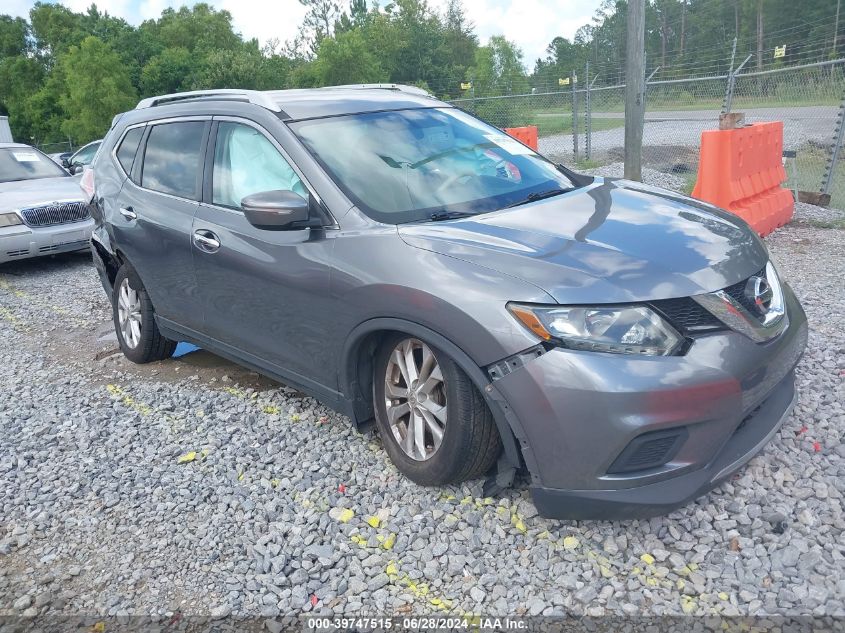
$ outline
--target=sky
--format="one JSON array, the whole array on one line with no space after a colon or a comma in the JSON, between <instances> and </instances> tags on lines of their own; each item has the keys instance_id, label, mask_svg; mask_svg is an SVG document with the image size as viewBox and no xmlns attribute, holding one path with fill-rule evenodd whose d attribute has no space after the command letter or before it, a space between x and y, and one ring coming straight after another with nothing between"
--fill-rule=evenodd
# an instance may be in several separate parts
<instances>
[{"instance_id":1,"label":"sky","mask_svg":"<svg viewBox=\"0 0 845 633\"><path fill-rule=\"evenodd\" d=\"M492 35L502 34L519 45L523 51L525 64L531 70L537 57L543 57L545 49L553 38L560 35L571 39L579 27L589 22L601 0L463 0L467 14L474 24L483 44ZM218 9L226 9L232 14L235 27L246 38L257 38L262 45L274 37L283 42L293 39L304 14L304 9L298 0L207 0ZM144 20L158 17L164 8L194 3L190 0L95 0L99 9L136 25ZM35 0L4 0L0 12L26 17ZM63 4L76 11L84 11L93 0L63 0ZM431 5L438 8L445 6L447 0L429 0Z\"/></svg>"}]
</instances>

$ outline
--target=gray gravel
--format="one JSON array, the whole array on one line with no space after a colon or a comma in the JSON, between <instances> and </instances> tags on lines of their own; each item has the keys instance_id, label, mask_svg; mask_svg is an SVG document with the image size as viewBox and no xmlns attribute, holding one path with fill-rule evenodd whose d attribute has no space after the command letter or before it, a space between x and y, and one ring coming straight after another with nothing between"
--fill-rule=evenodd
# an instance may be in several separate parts
<instances>
[{"instance_id":1,"label":"gray gravel","mask_svg":"<svg viewBox=\"0 0 845 633\"><path fill-rule=\"evenodd\" d=\"M92 266L85 257L71 256L0 266L0 614L190 614L225 615L464 613L507 614L845 614L843 513L845 336L843 332L845 231L793 224L766 239L772 255L804 303L811 321L809 349L798 369L800 403L775 440L736 477L699 501L666 517L636 522L556 522L538 517L523 485L495 499L479 498L480 482L427 490L404 480L390 463L377 437L356 435L347 420L310 399L202 352L138 368L124 361L106 335L110 313Z\"/></svg>"}]
</instances>

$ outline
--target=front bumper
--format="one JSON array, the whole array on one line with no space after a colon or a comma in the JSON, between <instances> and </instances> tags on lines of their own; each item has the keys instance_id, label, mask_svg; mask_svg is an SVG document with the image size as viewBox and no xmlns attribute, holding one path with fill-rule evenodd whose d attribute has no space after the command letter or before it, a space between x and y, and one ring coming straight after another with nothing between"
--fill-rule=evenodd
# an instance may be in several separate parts
<instances>
[{"instance_id":1,"label":"front bumper","mask_svg":"<svg viewBox=\"0 0 845 633\"><path fill-rule=\"evenodd\" d=\"M539 512L548 518L591 519L624 519L648 517L668 512L707 492L749 461L775 434L789 414L795 401L794 370L807 344L807 323L805 314L790 288L784 287L789 326L778 338L760 345L740 334L727 330L698 338L685 356L661 357L637 357L553 349L493 382L507 404L514 426L523 437L523 453L532 475L532 495ZM678 442L664 463L641 470L620 470L615 467L645 433L677 434Z\"/></svg>"},{"instance_id":2,"label":"front bumper","mask_svg":"<svg viewBox=\"0 0 845 633\"><path fill-rule=\"evenodd\" d=\"M29 227L25 225L17 225L0 229L0 263L41 256L86 249L94 226L94 220L89 218L83 221L46 227Z\"/></svg>"}]
</instances>

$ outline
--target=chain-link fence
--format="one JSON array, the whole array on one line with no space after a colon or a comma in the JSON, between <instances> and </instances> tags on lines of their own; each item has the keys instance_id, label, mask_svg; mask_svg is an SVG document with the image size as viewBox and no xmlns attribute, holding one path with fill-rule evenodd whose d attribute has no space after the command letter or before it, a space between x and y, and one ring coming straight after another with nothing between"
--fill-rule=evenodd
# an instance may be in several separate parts
<instances>
[{"instance_id":1,"label":"chain-link fence","mask_svg":"<svg viewBox=\"0 0 845 633\"><path fill-rule=\"evenodd\" d=\"M729 102L732 111L745 113L747 122L780 120L784 122L784 147L789 187L797 190L830 193L832 206L845 210L845 151L832 173L827 173L841 121L840 111L845 97L845 58L811 65L736 74L732 83L729 75L647 82L642 162L644 167L676 176L683 189L691 191L696 178L701 134L704 130L717 129L719 116ZM624 85L592 87L585 83L574 88L555 92L456 100L451 102L499 127L538 126L540 152L554 160L582 168L595 167L624 161Z\"/></svg>"},{"instance_id":2,"label":"chain-link fence","mask_svg":"<svg viewBox=\"0 0 845 633\"><path fill-rule=\"evenodd\" d=\"M73 153L78 148L69 140L67 141L63 141L51 143L42 143L37 145L38 149L47 154Z\"/></svg>"}]
</instances>

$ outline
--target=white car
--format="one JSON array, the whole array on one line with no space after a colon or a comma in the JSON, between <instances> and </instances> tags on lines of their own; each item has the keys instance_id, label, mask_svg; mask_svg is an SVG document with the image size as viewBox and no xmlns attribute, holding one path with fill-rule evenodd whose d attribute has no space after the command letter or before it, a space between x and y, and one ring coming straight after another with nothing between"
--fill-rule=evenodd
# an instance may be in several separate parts
<instances>
[{"instance_id":1,"label":"white car","mask_svg":"<svg viewBox=\"0 0 845 633\"><path fill-rule=\"evenodd\" d=\"M87 249L94 224L83 196L78 179L72 177L46 155L31 146L14 143L0 143L0 263L44 255Z\"/></svg>"}]
</instances>

